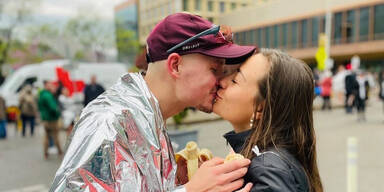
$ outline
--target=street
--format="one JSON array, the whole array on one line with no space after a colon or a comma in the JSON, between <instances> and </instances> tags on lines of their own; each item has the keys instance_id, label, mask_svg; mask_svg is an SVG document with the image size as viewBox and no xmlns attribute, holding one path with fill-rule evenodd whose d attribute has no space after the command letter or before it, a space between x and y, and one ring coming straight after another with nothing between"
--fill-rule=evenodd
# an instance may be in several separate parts
<instances>
[{"instance_id":1,"label":"street","mask_svg":"<svg viewBox=\"0 0 384 192\"><path fill-rule=\"evenodd\" d=\"M325 192L340 192L347 191L346 185L347 179L347 141L348 137L356 137L358 141L358 191L365 192L381 192L384 188L384 182L381 181L384 176L384 155L382 152L382 146L384 146L384 115L382 105L376 98L372 98L367 109L367 122L357 122L357 114L346 115L342 108L333 109L332 111L314 111L315 127L317 133L318 149L318 163ZM24 139L15 130L14 125L9 125L8 130L8 138L5 140L0 140L0 191L37 191L47 191L61 160L55 155L51 155L48 160L44 160L42 143L43 129L39 126L34 137L28 135ZM199 147L211 149L215 156L225 157L229 150L222 135L231 129L230 123L220 120L205 123L195 124L182 126L182 129L195 129L199 130ZM61 137L64 146L65 134L63 131Z\"/></svg>"}]
</instances>

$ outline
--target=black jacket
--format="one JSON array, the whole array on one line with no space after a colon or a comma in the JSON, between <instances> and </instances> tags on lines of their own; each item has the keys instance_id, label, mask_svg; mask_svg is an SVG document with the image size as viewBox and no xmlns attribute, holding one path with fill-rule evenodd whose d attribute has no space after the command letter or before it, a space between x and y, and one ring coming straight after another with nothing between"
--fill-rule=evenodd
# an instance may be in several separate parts
<instances>
[{"instance_id":1,"label":"black jacket","mask_svg":"<svg viewBox=\"0 0 384 192\"><path fill-rule=\"evenodd\" d=\"M275 149L261 150L261 154L252 158L248 171L244 178L244 184L251 182L253 183L252 192L309 192L309 184L304 170L299 162L285 149L279 148L278 151ZM251 130L239 133L236 133L232 131L224 135L225 138L237 154L240 153L246 140L251 132Z\"/></svg>"}]
</instances>

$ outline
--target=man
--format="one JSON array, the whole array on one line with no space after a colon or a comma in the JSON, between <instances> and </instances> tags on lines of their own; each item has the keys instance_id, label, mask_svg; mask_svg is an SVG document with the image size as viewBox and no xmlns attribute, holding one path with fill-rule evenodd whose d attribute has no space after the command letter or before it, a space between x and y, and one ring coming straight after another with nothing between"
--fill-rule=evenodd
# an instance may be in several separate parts
<instances>
[{"instance_id":1,"label":"man","mask_svg":"<svg viewBox=\"0 0 384 192\"><path fill-rule=\"evenodd\" d=\"M96 76L94 75L92 75L90 84L86 85L86 87L84 89L84 106L85 106L90 102L96 98L105 91L103 87L99 84L98 84L96 80Z\"/></svg>"},{"instance_id":2,"label":"man","mask_svg":"<svg viewBox=\"0 0 384 192\"><path fill-rule=\"evenodd\" d=\"M231 63L238 63L254 53L255 47L234 45L228 39L232 33L222 34L217 26L197 16L184 13L179 13L169 16L163 20L156 26L147 39L147 59L149 63L147 72L145 76L136 73L124 75L118 83L113 86L85 108L74 130L73 138L61 166L57 172L51 191L75 190L81 191L234 191L243 185L242 177L246 173L249 160L239 160L224 164L222 158L215 158L203 164L187 184L176 187L175 182L176 165L173 150L165 128L165 120L188 107L195 107L203 111L211 112L224 62ZM251 185L247 185L242 191L249 191Z\"/></svg>"},{"instance_id":3,"label":"man","mask_svg":"<svg viewBox=\"0 0 384 192\"><path fill-rule=\"evenodd\" d=\"M60 110L57 102L54 96L54 94L56 90L56 88L54 84L49 82L44 82L45 88L40 92L38 102L38 106L40 113L41 119L42 119L45 131L46 132L44 140L44 156L46 160L48 157L48 152L49 142L50 138L52 138L58 150L59 155L62 155L62 151L60 143L58 137L59 130L59 126Z\"/></svg>"},{"instance_id":4,"label":"man","mask_svg":"<svg viewBox=\"0 0 384 192\"><path fill-rule=\"evenodd\" d=\"M6 137L6 133L7 119L6 114L7 116L6 111L6 103L3 97L0 94L0 139L5 139Z\"/></svg>"}]
</instances>

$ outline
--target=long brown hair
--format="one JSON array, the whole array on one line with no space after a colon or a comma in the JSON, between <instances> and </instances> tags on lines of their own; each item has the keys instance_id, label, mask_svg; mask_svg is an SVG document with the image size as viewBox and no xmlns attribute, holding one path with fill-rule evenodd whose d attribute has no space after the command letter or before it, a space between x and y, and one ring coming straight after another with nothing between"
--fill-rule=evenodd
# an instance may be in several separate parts
<instances>
[{"instance_id":1,"label":"long brown hair","mask_svg":"<svg viewBox=\"0 0 384 192\"><path fill-rule=\"evenodd\" d=\"M313 117L312 108L314 97L314 80L312 70L304 62L294 58L280 51L272 49L261 49L260 53L267 58L270 64L270 68L266 75L262 80L258 82L261 97L255 98L256 106L263 102L265 102L263 112L260 120L253 119L254 125L250 128L254 130L248 140L242 152L244 156L250 159L254 156L252 149L256 144L260 150L265 150L272 147L286 149L297 158L305 170L309 183L311 192L322 192L323 190L316 159L316 141L313 123ZM256 114L256 107L254 112Z\"/></svg>"}]
</instances>

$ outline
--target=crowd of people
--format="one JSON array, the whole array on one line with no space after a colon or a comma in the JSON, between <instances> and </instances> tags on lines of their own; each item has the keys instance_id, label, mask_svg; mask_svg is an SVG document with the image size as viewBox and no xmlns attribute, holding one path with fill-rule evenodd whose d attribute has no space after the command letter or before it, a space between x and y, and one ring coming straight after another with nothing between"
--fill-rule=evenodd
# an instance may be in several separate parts
<instances>
[{"instance_id":1,"label":"crowd of people","mask_svg":"<svg viewBox=\"0 0 384 192\"><path fill-rule=\"evenodd\" d=\"M358 121L367 121L365 112L368 101L373 98L378 98L383 101L384 106L383 78L384 70L378 73L373 73L367 70L357 69L353 69L350 64L345 65L339 65L334 76L331 71L327 70L321 73L316 70L314 72L316 78L316 87L315 89L316 95L321 96L323 103L321 108L324 110L327 109L331 110L332 106L331 99L338 104L343 103L347 114L351 114L356 111Z\"/></svg>"},{"instance_id":2,"label":"crowd of people","mask_svg":"<svg viewBox=\"0 0 384 192\"><path fill-rule=\"evenodd\" d=\"M38 90L29 84L24 85L19 94L19 119L21 122L21 133L22 137L25 137L29 131L30 136L34 136L36 122L41 122L45 130L44 145L44 158L48 158L49 154L48 149L51 147L56 147L59 155L63 155L63 150L59 140L59 131L64 128L67 132L67 137L71 132L76 119L80 115L81 109L94 99L104 91L103 87L97 83L95 76L91 76L91 82L86 87L82 95L84 97L75 97L70 94L69 90L60 83L45 81L43 82L44 86L41 90ZM0 95L0 138L6 139L7 135L7 123L6 104L4 99Z\"/></svg>"}]
</instances>

